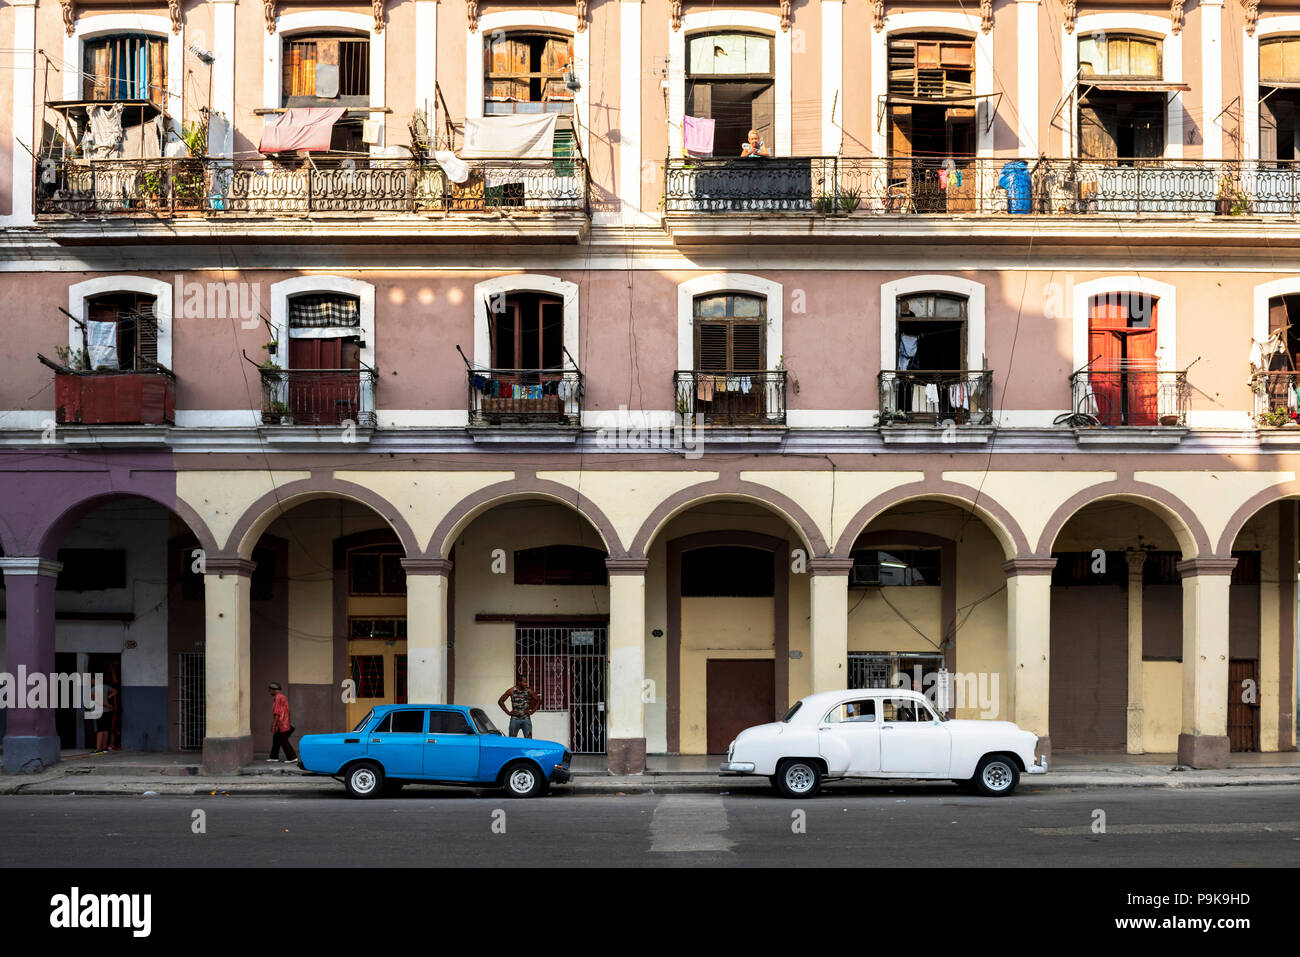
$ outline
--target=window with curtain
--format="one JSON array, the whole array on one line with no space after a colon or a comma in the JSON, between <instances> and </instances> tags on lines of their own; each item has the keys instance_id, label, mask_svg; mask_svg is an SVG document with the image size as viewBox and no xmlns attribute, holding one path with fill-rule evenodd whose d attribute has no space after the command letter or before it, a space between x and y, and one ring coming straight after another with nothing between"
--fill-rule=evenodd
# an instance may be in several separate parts
<instances>
[{"instance_id":1,"label":"window with curtain","mask_svg":"<svg viewBox=\"0 0 1300 957\"><path fill-rule=\"evenodd\" d=\"M1078 43L1078 60L1084 76L1111 76L1138 77L1158 80L1163 77L1161 57L1161 40L1135 35L1097 33L1080 37Z\"/></svg>"},{"instance_id":2,"label":"window with curtain","mask_svg":"<svg viewBox=\"0 0 1300 957\"><path fill-rule=\"evenodd\" d=\"M117 367L122 370L151 369L157 361L158 329L155 314L155 297L134 293L119 293L94 297L86 302L85 318L91 322L116 323Z\"/></svg>"},{"instance_id":3,"label":"window with curtain","mask_svg":"<svg viewBox=\"0 0 1300 957\"><path fill-rule=\"evenodd\" d=\"M686 115L715 120L713 155L724 158L739 157L750 129L755 129L770 152L775 156L773 42L771 36L736 32L719 32L690 36L687 42Z\"/></svg>"},{"instance_id":4,"label":"window with curtain","mask_svg":"<svg viewBox=\"0 0 1300 957\"><path fill-rule=\"evenodd\" d=\"M83 49L83 99L94 101L147 100L163 109L165 98L165 41L161 38L143 34L118 34L84 40Z\"/></svg>"},{"instance_id":5,"label":"window with curtain","mask_svg":"<svg viewBox=\"0 0 1300 957\"><path fill-rule=\"evenodd\" d=\"M322 34L310 36L296 35L283 40L283 106L341 106L364 107L369 105L370 87L370 38L341 34Z\"/></svg>"}]
</instances>

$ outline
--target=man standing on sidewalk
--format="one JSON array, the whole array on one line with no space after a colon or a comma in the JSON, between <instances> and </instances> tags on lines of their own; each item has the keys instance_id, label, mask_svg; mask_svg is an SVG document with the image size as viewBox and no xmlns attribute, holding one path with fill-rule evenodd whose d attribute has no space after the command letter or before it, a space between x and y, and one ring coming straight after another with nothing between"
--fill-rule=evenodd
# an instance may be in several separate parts
<instances>
[{"instance_id":1,"label":"man standing on sidewalk","mask_svg":"<svg viewBox=\"0 0 1300 957\"><path fill-rule=\"evenodd\" d=\"M290 742L290 735L294 729L290 720L290 711L287 697L282 693L280 684L272 681L269 685L269 692L273 699L273 740L268 763L278 763L282 746L288 763L296 760L297 756Z\"/></svg>"},{"instance_id":2,"label":"man standing on sidewalk","mask_svg":"<svg viewBox=\"0 0 1300 957\"><path fill-rule=\"evenodd\" d=\"M539 709L542 699L529 687L527 679L520 675L517 679L516 685L506 690L499 698L498 705L510 716L509 729L509 736L514 737L517 731L522 731L523 736L530 739L533 737L531 715ZM506 709L505 702L508 697L511 701L511 709Z\"/></svg>"}]
</instances>

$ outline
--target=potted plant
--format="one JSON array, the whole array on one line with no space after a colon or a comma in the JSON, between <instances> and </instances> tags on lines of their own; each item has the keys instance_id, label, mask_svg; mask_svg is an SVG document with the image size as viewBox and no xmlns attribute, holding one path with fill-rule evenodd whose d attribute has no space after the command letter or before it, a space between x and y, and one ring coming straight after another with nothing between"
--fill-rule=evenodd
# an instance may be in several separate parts
<instances>
[{"instance_id":1,"label":"potted plant","mask_svg":"<svg viewBox=\"0 0 1300 957\"><path fill-rule=\"evenodd\" d=\"M1218 180L1215 199L1215 215L1246 215L1253 212L1253 203L1250 197L1241 186L1235 174L1225 172Z\"/></svg>"},{"instance_id":2,"label":"potted plant","mask_svg":"<svg viewBox=\"0 0 1300 957\"><path fill-rule=\"evenodd\" d=\"M278 400L272 400L263 411L262 418L264 424L287 424L286 419L289 410L286 404Z\"/></svg>"},{"instance_id":3,"label":"potted plant","mask_svg":"<svg viewBox=\"0 0 1300 957\"><path fill-rule=\"evenodd\" d=\"M1288 423L1293 421L1285 407L1274 407L1268 411L1260 414L1258 420L1260 425L1275 428L1280 427Z\"/></svg>"},{"instance_id":4,"label":"potted plant","mask_svg":"<svg viewBox=\"0 0 1300 957\"><path fill-rule=\"evenodd\" d=\"M159 168L151 168L141 171L137 183L137 192L140 198L141 205L145 207L155 207L160 205L164 182L164 171Z\"/></svg>"},{"instance_id":5,"label":"potted plant","mask_svg":"<svg viewBox=\"0 0 1300 957\"><path fill-rule=\"evenodd\" d=\"M834 196L824 194L817 196L814 200L813 205L815 211L824 215L832 213L835 209L836 204Z\"/></svg>"},{"instance_id":6,"label":"potted plant","mask_svg":"<svg viewBox=\"0 0 1300 957\"><path fill-rule=\"evenodd\" d=\"M861 190L856 187L851 187L842 191L838 198L838 204L840 209L847 213L853 213L859 206L861 202Z\"/></svg>"}]
</instances>

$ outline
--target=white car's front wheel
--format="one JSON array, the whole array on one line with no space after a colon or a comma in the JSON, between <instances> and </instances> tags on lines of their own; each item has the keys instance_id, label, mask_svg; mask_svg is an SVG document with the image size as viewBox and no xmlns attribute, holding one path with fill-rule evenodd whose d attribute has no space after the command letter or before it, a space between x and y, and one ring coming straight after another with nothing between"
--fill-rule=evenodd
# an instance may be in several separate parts
<instances>
[{"instance_id":1,"label":"white car's front wheel","mask_svg":"<svg viewBox=\"0 0 1300 957\"><path fill-rule=\"evenodd\" d=\"M1019 771L1014 761L1004 755L991 755L983 758L978 765L972 781L977 792L986 796L1005 796L1011 794L1018 785Z\"/></svg>"},{"instance_id":2,"label":"white car's front wheel","mask_svg":"<svg viewBox=\"0 0 1300 957\"><path fill-rule=\"evenodd\" d=\"M783 796L789 798L809 798L815 796L821 785L821 770L815 763L806 759L785 759L778 767L774 782L777 790Z\"/></svg>"}]
</instances>

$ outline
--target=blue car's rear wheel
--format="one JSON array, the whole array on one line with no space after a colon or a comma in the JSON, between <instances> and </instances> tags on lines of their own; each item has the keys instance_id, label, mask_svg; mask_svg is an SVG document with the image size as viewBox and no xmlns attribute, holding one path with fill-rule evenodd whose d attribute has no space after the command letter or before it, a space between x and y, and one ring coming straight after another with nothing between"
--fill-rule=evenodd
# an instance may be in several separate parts
<instances>
[{"instance_id":1,"label":"blue car's rear wheel","mask_svg":"<svg viewBox=\"0 0 1300 957\"><path fill-rule=\"evenodd\" d=\"M520 761L511 764L503 771L503 781L506 792L509 796L519 798L529 798L545 793L547 782L537 766L529 762Z\"/></svg>"},{"instance_id":2,"label":"blue car's rear wheel","mask_svg":"<svg viewBox=\"0 0 1300 957\"><path fill-rule=\"evenodd\" d=\"M356 798L373 798L382 793L384 786L384 776L381 766L372 762L367 761L358 763L349 768L344 777L345 788L349 796Z\"/></svg>"}]
</instances>

